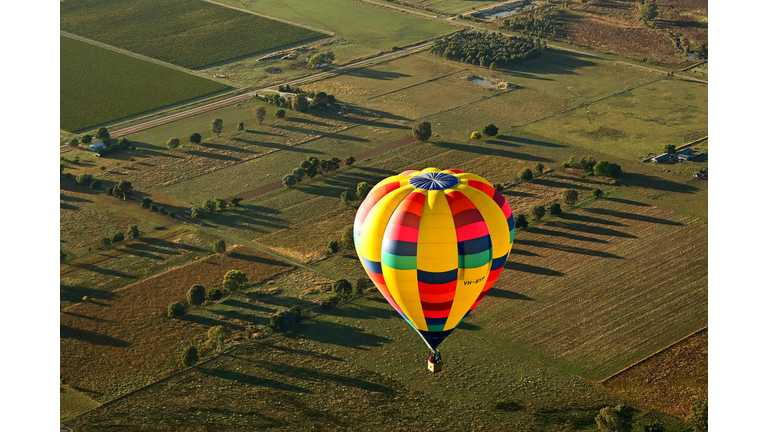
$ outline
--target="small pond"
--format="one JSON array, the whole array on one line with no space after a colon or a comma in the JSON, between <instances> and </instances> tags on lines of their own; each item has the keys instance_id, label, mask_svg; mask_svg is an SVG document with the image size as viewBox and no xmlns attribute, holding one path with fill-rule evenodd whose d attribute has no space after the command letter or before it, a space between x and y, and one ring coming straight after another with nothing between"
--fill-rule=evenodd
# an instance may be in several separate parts
<instances>
[{"instance_id":1,"label":"small pond","mask_svg":"<svg viewBox=\"0 0 768 432\"><path fill-rule=\"evenodd\" d=\"M473 77L469 79L469 81L475 84L477 84L488 87L495 87L497 86L490 81L477 77Z\"/></svg>"}]
</instances>

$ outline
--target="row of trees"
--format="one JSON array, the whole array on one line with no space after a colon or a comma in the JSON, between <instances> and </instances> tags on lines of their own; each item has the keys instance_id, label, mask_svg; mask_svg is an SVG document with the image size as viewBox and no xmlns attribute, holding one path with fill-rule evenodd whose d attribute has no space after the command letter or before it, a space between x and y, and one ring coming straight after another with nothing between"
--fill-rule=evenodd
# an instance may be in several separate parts
<instances>
[{"instance_id":1,"label":"row of trees","mask_svg":"<svg viewBox=\"0 0 768 432\"><path fill-rule=\"evenodd\" d=\"M285 187L293 187L307 177L312 178L319 174L325 175L340 169L340 165L342 160L336 157L321 160L314 156L309 156L297 167L289 174L285 175L282 180ZM352 155L344 159L345 166L351 166L356 160Z\"/></svg>"},{"instance_id":2,"label":"row of trees","mask_svg":"<svg viewBox=\"0 0 768 432\"><path fill-rule=\"evenodd\" d=\"M603 160L604 161L598 161L591 156L582 156L577 164L573 156L566 161L561 165L565 168L581 168L585 176L593 175L600 177L605 177L615 179L622 177L623 173L621 166L618 164Z\"/></svg>"},{"instance_id":3,"label":"row of trees","mask_svg":"<svg viewBox=\"0 0 768 432\"><path fill-rule=\"evenodd\" d=\"M543 9L535 9L527 13L516 13L512 18L503 20L501 27L505 29L518 31L526 35L542 38L548 38L557 39L565 36L561 27L556 24L558 17L562 12L558 9L554 8L547 8Z\"/></svg>"},{"instance_id":4,"label":"row of trees","mask_svg":"<svg viewBox=\"0 0 768 432\"><path fill-rule=\"evenodd\" d=\"M540 40L529 37L518 37L514 36L508 37L496 32L486 33L467 31L462 31L436 41L430 50L436 54L449 59L482 66L497 67L507 67L526 59L541 55L546 46Z\"/></svg>"},{"instance_id":5,"label":"row of trees","mask_svg":"<svg viewBox=\"0 0 768 432\"><path fill-rule=\"evenodd\" d=\"M297 94L290 100L277 93L269 93L262 96L258 95L252 96L256 99L275 105L279 107L291 109L298 112L305 112L309 109L322 108L329 104L333 105L337 102L335 96L322 91L318 92L310 91L305 91L297 87L292 88L288 85L279 87L280 91L291 92ZM277 118L285 118L285 110L279 110L275 114ZM310 103L309 99L312 99Z\"/></svg>"}]
</instances>

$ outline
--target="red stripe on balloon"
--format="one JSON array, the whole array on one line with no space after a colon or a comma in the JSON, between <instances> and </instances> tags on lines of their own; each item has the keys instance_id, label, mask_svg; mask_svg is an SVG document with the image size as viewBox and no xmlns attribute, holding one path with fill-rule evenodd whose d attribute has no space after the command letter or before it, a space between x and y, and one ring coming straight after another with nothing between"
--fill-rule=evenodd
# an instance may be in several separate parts
<instances>
[{"instance_id":1,"label":"red stripe on balloon","mask_svg":"<svg viewBox=\"0 0 768 432\"><path fill-rule=\"evenodd\" d=\"M362 224L365 220L370 211L382 197L400 187L400 181L393 181L371 191L366 198L361 204L355 219Z\"/></svg>"},{"instance_id":2,"label":"red stripe on balloon","mask_svg":"<svg viewBox=\"0 0 768 432\"><path fill-rule=\"evenodd\" d=\"M465 241L475 239L489 234L488 229L486 223L482 221L456 228L457 240L458 242Z\"/></svg>"},{"instance_id":3,"label":"red stripe on balloon","mask_svg":"<svg viewBox=\"0 0 768 432\"><path fill-rule=\"evenodd\" d=\"M470 309L470 311L474 309L484 297L498 278L500 274L503 269L503 267L496 270L490 271L488 278L484 287L482 291Z\"/></svg>"},{"instance_id":4,"label":"red stripe on balloon","mask_svg":"<svg viewBox=\"0 0 768 432\"><path fill-rule=\"evenodd\" d=\"M432 318L430 319L439 318L446 318L448 317L450 313L450 309L446 309L438 311L433 311L425 309L424 308L423 313L425 318Z\"/></svg>"},{"instance_id":5,"label":"red stripe on balloon","mask_svg":"<svg viewBox=\"0 0 768 432\"><path fill-rule=\"evenodd\" d=\"M394 300L390 292L382 274L373 273L366 270L367 273L372 281L381 293L392 307L399 312L402 312L401 308L397 304Z\"/></svg>"}]
</instances>

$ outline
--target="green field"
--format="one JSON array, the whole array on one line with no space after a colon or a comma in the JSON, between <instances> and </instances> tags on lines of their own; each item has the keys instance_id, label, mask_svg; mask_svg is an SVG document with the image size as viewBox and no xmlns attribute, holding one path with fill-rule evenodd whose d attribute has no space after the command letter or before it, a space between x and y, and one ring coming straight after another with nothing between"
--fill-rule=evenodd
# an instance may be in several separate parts
<instances>
[{"instance_id":1,"label":"green field","mask_svg":"<svg viewBox=\"0 0 768 432\"><path fill-rule=\"evenodd\" d=\"M330 48L336 54L337 62L344 62L381 51L388 51L395 46L402 46L454 31L456 27L446 24L419 18L387 9L347 0L325 0L321 1L301 0L216 0L221 3L239 7L243 7L258 13L332 32L337 39L344 39Z\"/></svg>"},{"instance_id":2,"label":"green field","mask_svg":"<svg viewBox=\"0 0 768 432\"><path fill-rule=\"evenodd\" d=\"M477 9L482 9L504 1L472 0L402 0L403 3L413 7L430 11L452 15L463 13L470 13Z\"/></svg>"},{"instance_id":3,"label":"green field","mask_svg":"<svg viewBox=\"0 0 768 432\"><path fill-rule=\"evenodd\" d=\"M175 70L62 36L60 40L61 44L60 83L60 128L69 131L76 131L206 95L230 89L227 85Z\"/></svg>"},{"instance_id":4,"label":"green field","mask_svg":"<svg viewBox=\"0 0 768 432\"><path fill-rule=\"evenodd\" d=\"M323 33L283 22L197 0L169 0L160 2L149 0L135 0L120 2L105 0L66 0L61 2L61 29L79 35L147 56L188 68L196 68L323 37Z\"/></svg>"}]
</instances>

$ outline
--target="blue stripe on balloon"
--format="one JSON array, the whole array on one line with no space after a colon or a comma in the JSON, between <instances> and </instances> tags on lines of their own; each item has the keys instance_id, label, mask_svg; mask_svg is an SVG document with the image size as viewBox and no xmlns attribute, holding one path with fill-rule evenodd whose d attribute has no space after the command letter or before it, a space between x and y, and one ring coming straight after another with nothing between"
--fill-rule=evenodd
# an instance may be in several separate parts
<instances>
[{"instance_id":1,"label":"blue stripe on balloon","mask_svg":"<svg viewBox=\"0 0 768 432\"><path fill-rule=\"evenodd\" d=\"M456 269L444 272L430 272L422 270L417 269L417 275L418 281L431 284L443 284L456 281L458 277L458 268Z\"/></svg>"},{"instance_id":2,"label":"blue stripe on balloon","mask_svg":"<svg viewBox=\"0 0 768 432\"><path fill-rule=\"evenodd\" d=\"M431 318L425 317L426 323L429 325L445 325L447 321L448 317L438 318Z\"/></svg>"},{"instance_id":3,"label":"blue stripe on balloon","mask_svg":"<svg viewBox=\"0 0 768 432\"><path fill-rule=\"evenodd\" d=\"M505 254L504 256L497 258L493 259L491 267L491 271L496 270L497 270L503 267L507 260L507 256Z\"/></svg>"},{"instance_id":4,"label":"blue stripe on balloon","mask_svg":"<svg viewBox=\"0 0 768 432\"><path fill-rule=\"evenodd\" d=\"M381 274L383 273L381 263L379 262L369 260L362 256L361 255L361 259L363 262L364 266L368 271L372 273Z\"/></svg>"},{"instance_id":5,"label":"blue stripe on balloon","mask_svg":"<svg viewBox=\"0 0 768 432\"><path fill-rule=\"evenodd\" d=\"M432 349L436 349L441 342L449 335L452 333L453 329L449 330L441 331L426 331L418 330L427 343Z\"/></svg>"},{"instance_id":6,"label":"blue stripe on balloon","mask_svg":"<svg viewBox=\"0 0 768 432\"><path fill-rule=\"evenodd\" d=\"M417 256L417 243L403 241L384 238L382 244L382 251L393 255L402 256Z\"/></svg>"},{"instance_id":7,"label":"blue stripe on balloon","mask_svg":"<svg viewBox=\"0 0 768 432\"><path fill-rule=\"evenodd\" d=\"M486 251L490 249L492 245L490 234L482 237L474 239L458 242L458 255L468 255Z\"/></svg>"}]
</instances>

